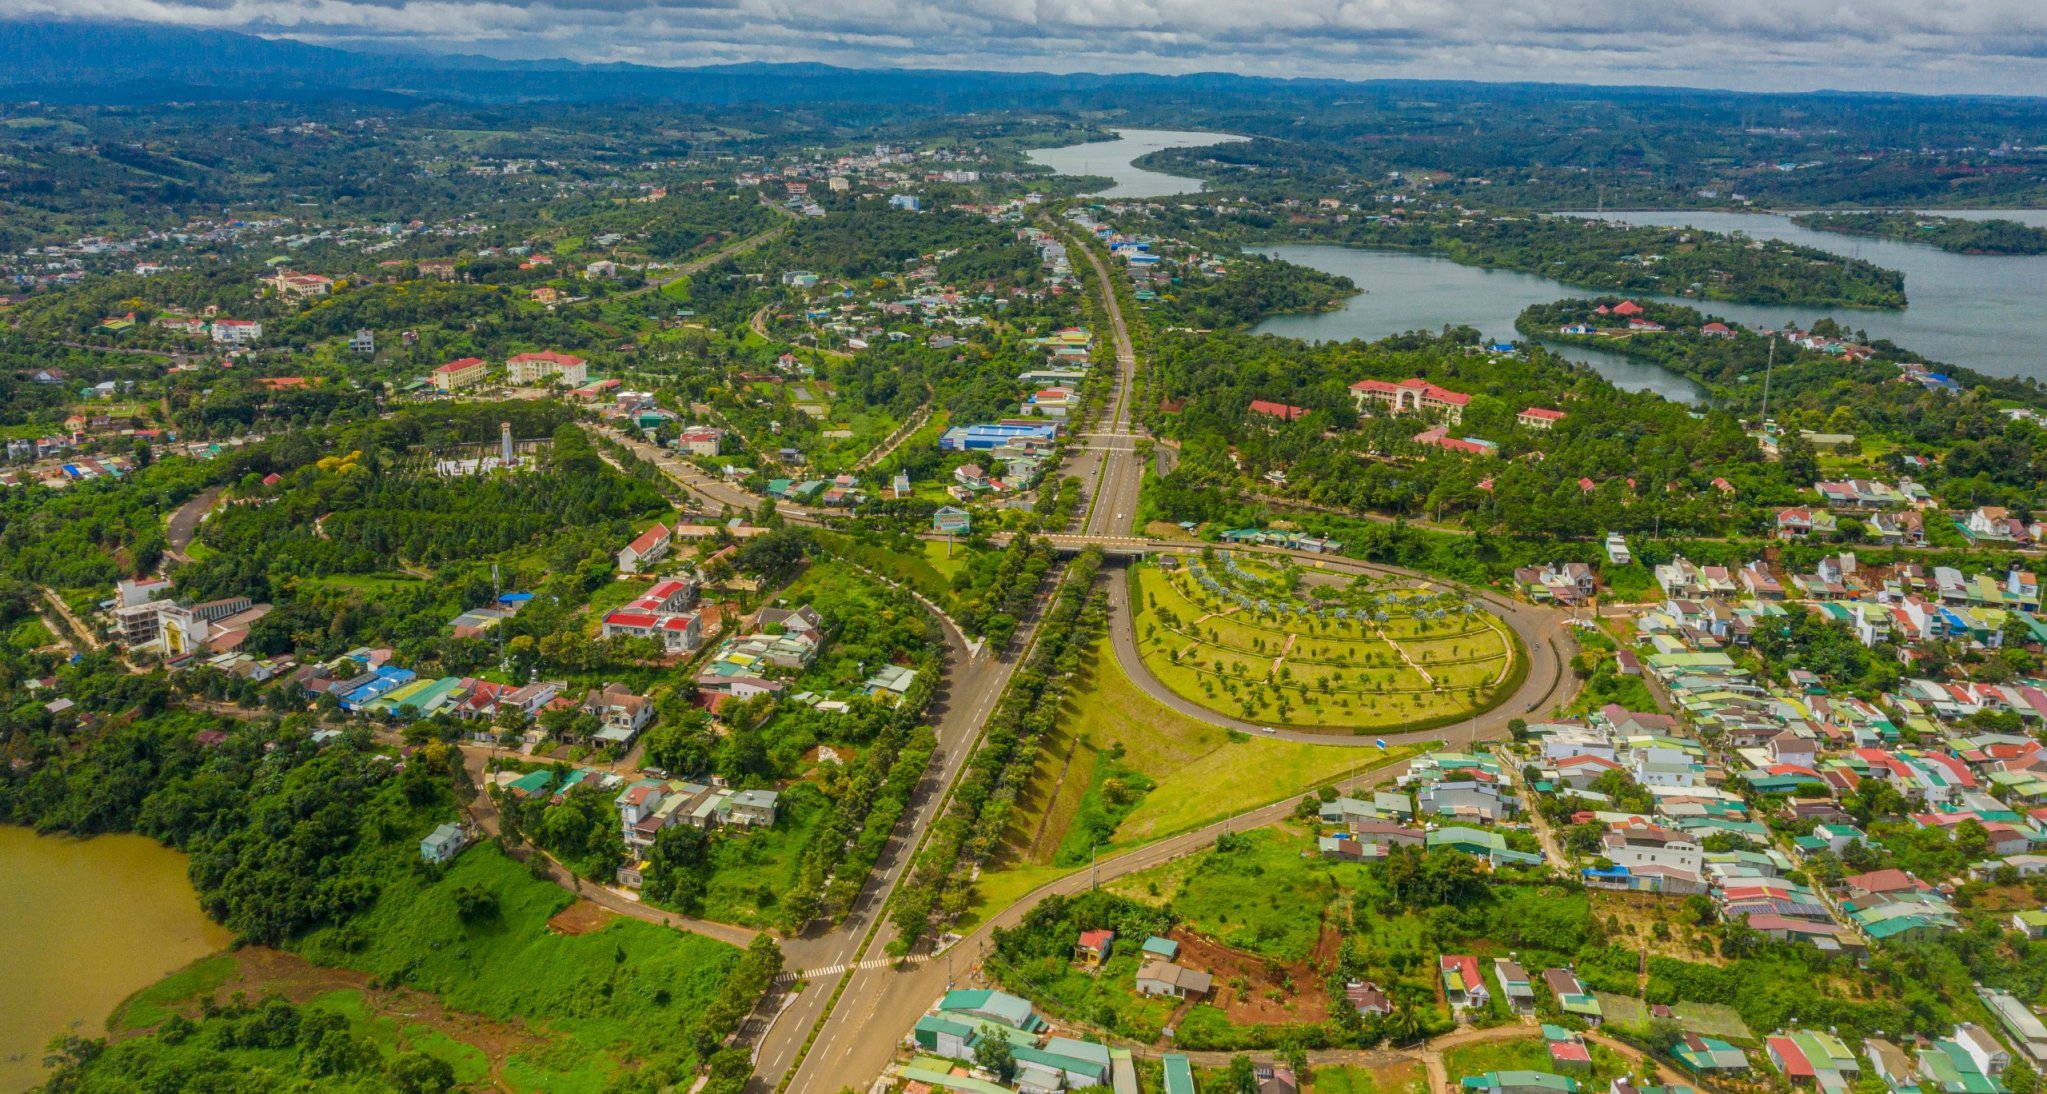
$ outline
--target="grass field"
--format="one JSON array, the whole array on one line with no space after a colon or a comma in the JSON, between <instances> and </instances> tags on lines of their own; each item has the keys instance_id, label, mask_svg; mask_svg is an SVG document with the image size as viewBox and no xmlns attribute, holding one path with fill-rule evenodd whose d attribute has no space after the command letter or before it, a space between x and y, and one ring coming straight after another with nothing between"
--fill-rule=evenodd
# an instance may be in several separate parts
<instances>
[{"instance_id":1,"label":"grass field","mask_svg":"<svg viewBox=\"0 0 2047 1094\"><path fill-rule=\"evenodd\" d=\"M1186 928L1241 951L1286 962L1304 961L1314 950L1321 933L1324 911L1340 904L1340 893L1363 885L1365 864L1329 862L1314 854L1313 837L1288 824L1247 832L1238 851L1205 853L1168 865L1164 880L1138 875L1110 886L1111 890L1148 903L1169 903Z\"/></svg>"},{"instance_id":2,"label":"grass field","mask_svg":"<svg viewBox=\"0 0 2047 1094\"><path fill-rule=\"evenodd\" d=\"M1476 1043L1451 1048L1443 1054L1445 1073L1453 1084L1467 1076L1507 1070L1529 1070L1559 1073L1552 1061L1546 1043L1539 1033L1524 1039ZM1627 1061L1609 1048L1596 1044L1588 1044L1593 1061L1590 1075L1580 1072L1573 1074L1587 1089L1605 1088L1612 1079L1627 1074L1629 1070Z\"/></svg>"},{"instance_id":3,"label":"grass field","mask_svg":"<svg viewBox=\"0 0 2047 1094\"><path fill-rule=\"evenodd\" d=\"M1421 1094L1426 1090L1426 1077L1413 1067L1390 1067L1376 1072L1362 1067L1331 1066L1313 1068L1310 1089L1314 1094Z\"/></svg>"},{"instance_id":4,"label":"grass field","mask_svg":"<svg viewBox=\"0 0 2047 1094\"><path fill-rule=\"evenodd\" d=\"M159 1024L178 1011L183 1003L194 998L210 994L233 975L237 964L231 954L221 953L197 961L129 997L115 1011L108 1021L109 1031L117 1032L150 1028Z\"/></svg>"},{"instance_id":5,"label":"grass field","mask_svg":"<svg viewBox=\"0 0 2047 1094\"><path fill-rule=\"evenodd\" d=\"M722 834L711 842L709 857L712 870L704 891L702 914L707 920L756 927L769 927L776 919L780 896L796 887L804 847L827 811L822 793L809 783L797 783L781 796L778 822L770 828Z\"/></svg>"},{"instance_id":6,"label":"grass field","mask_svg":"<svg viewBox=\"0 0 2047 1094\"><path fill-rule=\"evenodd\" d=\"M733 946L632 919L620 919L587 934L561 935L549 930L547 921L573 900L562 889L534 879L492 844L481 844L462 854L436 882L409 874L388 880L373 909L360 921L375 929L353 926L316 931L295 947L311 959L438 994L444 1006L504 1020L549 1016L542 1026L563 1036L543 1051L511 1058L506 1077L524 1089L600 1091L625 1062L646 1058L683 1042L682 1033L717 994L726 972L740 954ZM498 912L487 920L465 923L455 910L455 893L469 886L495 895Z\"/></svg>"},{"instance_id":7,"label":"grass field","mask_svg":"<svg viewBox=\"0 0 2047 1094\"><path fill-rule=\"evenodd\" d=\"M1423 746L1377 748L1312 744L1248 737L1199 721L1165 707L1137 688L1123 672L1106 641L1091 649L1032 778L1019 797L1014 822L992 869L983 870L976 912L986 915L1053 877L1083 866L1092 836L1077 836L1076 820L1085 816L1107 834L1098 852L1104 856L1296 795L1356 771L1366 772L1425 750ZM1122 766L1153 784L1132 806L1100 816L1086 811L1091 788L1099 796L1096 769L1105 762ZM1067 867L1053 867L1061 847L1069 848Z\"/></svg>"},{"instance_id":8,"label":"grass field","mask_svg":"<svg viewBox=\"0 0 2047 1094\"><path fill-rule=\"evenodd\" d=\"M1170 690L1205 707L1253 721L1314 728L1345 728L1362 731L1450 719L1483 705L1497 687L1509 681L1513 643L1503 624L1483 611L1424 618L1401 606L1434 594L1426 590L1389 590L1379 595L1383 619L1324 620L1248 610L1202 589L1192 574L1143 567L1135 571L1138 645L1149 669ZM1278 571L1245 563L1246 584L1261 600L1276 596Z\"/></svg>"}]
</instances>

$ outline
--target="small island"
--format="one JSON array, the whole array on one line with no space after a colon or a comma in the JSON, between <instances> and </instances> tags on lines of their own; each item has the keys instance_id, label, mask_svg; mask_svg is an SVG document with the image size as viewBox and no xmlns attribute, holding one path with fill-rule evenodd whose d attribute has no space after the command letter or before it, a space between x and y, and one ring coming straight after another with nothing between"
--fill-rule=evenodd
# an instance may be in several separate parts
<instances>
[{"instance_id":1,"label":"small island","mask_svg":"<svg viewBox=\"0 0 2047 1094\"><path fill-rule=\"evenodd\" d=\"M1818 212L1795 215L1791 219L1795 224L1818 231L1873 236L1930 245L1952 253L1991 255L2047 255L2047 229L2008 219L1977 220L1904 211L1863 211L1859 212Z\"/></svg>"},{"instance_id":2,"label":"small island","mask_svg":"<svg viewBox=\"0 0 2047 1094\"><path fill-rule=\"evenodd\" d=\"M1897 309L1907 306L1904 275L1899 271L1813 247L1698 229L1626 224L1589 217L1450 207L1355 215L1336 207L1280 204L1274 207L1245 204L1217 216L1204 209L1159 210L1152 220L1161 227L1179 229L1220 249L1228 243L1253 246L1275 242L1315 242L1436 254L1465 265L1527 272L1600 292L1683 296L1700 300L1766 305Z\"/></svg>"}]
</instances>

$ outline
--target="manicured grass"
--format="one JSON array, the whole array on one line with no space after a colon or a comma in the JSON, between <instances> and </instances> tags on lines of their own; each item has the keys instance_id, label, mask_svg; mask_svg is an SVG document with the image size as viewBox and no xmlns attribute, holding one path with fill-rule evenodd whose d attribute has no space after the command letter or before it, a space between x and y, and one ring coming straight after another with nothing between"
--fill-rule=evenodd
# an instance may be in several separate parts
<instances>
[{"instance_id":1,"label":"manicured grass","mask_svg":"<svg viewBox=\"0 0 2047 1094\"><path fill-rule=\"evenodd\" d=\"M115 1032L149 1028L161 1023L192 1000L215 991L232 976L236 968L235 958L230 953L219 953L199 960L131 996L120 1005L109 1019L108 1029Z\"/></svg>"},{"instance_id":2,"label":"manicured grass","mask_svg":"<svg viewBox=\"0 0 2047 1094\"><path fill-rule=\"evenodd\" d=\"M925 559L936 573L949 583L954 575L964 569L969 557L969 552L956 544L949 545L941 542L924 541Z\"/></svg>"},{"instance_id":3,"label":"manicured grass","mask_svg":"<svg viewBox=\"0 0 2047 1094\"><path fill-rule=\"evenodd\" d=\"M1399 605L1422 592L1394 590L1382 594L1386 621L1316 620L1294 616L1263 616L1205 593L1190 575L1144 567L1136 571L1139 649L1152 673L1170 690L1203 706L1248 720L1311 728L1383 729L1451 718L1479 706L1511 676L1512 641L1500 623L1485 613L1455 614L1436 619L1415 618Z\"/></svg>"},{"instance_id":4,"label":"manicured grass","mask_svg":"<svg viewBox=\"0 0 2047 1094\"><path fill-rule=\"evenodd\" d=\"M1087 867L1066 867L1047 865L1015 866L983 870L976 884L976 900L954 929L964 933L1042 885Z\"/></svg>"},{"instance_id":5,"label":"manicured grass","mask_svg":"<svg viewBox=\"0 0 2047 1094\"><path fill-rule=\"evenodd\" d=\"M1079 752L1101 752L1121 744L1124 764L1157 782L1116 830L1112 845L1119 846L1164 837L1303 792L1364 765L1364 770L1411 755L1417 749L1322 745L1245 737L1167 708L1137 688L1125 675L1105 641L1090 651L1061 716L1061 728L1080 740L1073 767L1087 771Z\"/></svg>"},{"instance_id":6,"label":"manicured grass","mask_svg":"<svg viewBox=\"0 0 2047 1094\"><path fill-rule=\"evenodd\" d=\"M1393 746L1385 750L1254 739L1224 744L1199 759L1170 771L1117 831L1118 842L1156 838L1196 828L1228 816L1306 792L1310 788L1340 780L1355 770L1368 774L1373 769L1424 752L1434 744Z\"/></svg>"}]
</instances>

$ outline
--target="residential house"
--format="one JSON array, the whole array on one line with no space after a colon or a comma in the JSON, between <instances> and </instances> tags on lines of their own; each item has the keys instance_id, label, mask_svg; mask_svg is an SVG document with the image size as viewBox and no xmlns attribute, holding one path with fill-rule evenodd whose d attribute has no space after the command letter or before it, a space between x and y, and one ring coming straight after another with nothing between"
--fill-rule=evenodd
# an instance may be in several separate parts
<instances>
[{"instance_id":1,"label":"residential house","mask_svg":"<svg viewBox=\"0 0 2047 1094\"><path fill-rule=\"evenodd\" d=\"M1091 968L1098 967L1108 959L1112 950L1115 932L1107 929L1082 930L1075 947L1074 959L1084 965Z\"/></svg>"},{"instance_id":2,"label":"residential house","mask_svg":"<svg viewBox=\"0 0 2047 1094\"><path fill-rule=\"evenodd\" d=\"M423 860L430 863L441 864L452 860L467 844L467 834L460 825L453 823L443 823L420 841L420 853Z\"/></svg>"},{"instance_id":3,"label":"residential house","mask_svg":"<svg viewBox=\"0 0 2047 1094\"><path fill-rule=\"evenodd\" d=\"M586 695L581 705L582 711L598 718L601 728L593 735L596 741L621 745L629 744L654 717L654 705L648 698L634 693L623 684L609 683L602 690L592 689Z\"/></svg>"},{"instance_id":4,"label":"residential house","mask_svg":"<svg viewBox=\"0 0 2047 1094\"><path fill-rule=\"evenodd\" d=\"M1494 963L1495 977L1500 985L1503 997L1514 1014L1533 1014L1535 1009L1535 996L1529 976L1525 969L1516 962L1507 958L1495 958Z\"/></svg>"},{"instance_id":5,"label":"residential house","mask_svg":"<svg viewBox=\"0 0 2047 1094\"><path fill-rule=\"evenodd\" d=\"M1490 995L1475 957L1467 954L1457 955L1446 954L1439 957L1439 972L1447 1001L1456 1015L1472 1008L1483 1008L1490 1003Z\"/></svg>"},{"instance_id":6,"label":"residential house","mask_svg":"<svg viewBox=\"0 0 2047 1094\"><path fill-rule=\"evenodd\" d=\"M1144 995L1164 995L1182 999L1205 997L1212 989L1212 978L1209 973L1187 968L1167 960L1154 958L1146 961L1137 972L1135 984L1137 992Z\"/></svg>"}]
</instances>

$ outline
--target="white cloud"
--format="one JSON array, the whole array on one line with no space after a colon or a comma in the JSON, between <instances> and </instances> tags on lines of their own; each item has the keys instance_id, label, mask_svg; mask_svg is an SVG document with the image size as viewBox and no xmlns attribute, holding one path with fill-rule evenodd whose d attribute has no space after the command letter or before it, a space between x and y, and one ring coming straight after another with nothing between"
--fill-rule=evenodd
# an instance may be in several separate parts
<instances>
[{"instance_id":1,"label":"white cloud","mask_svg":"<svg viewBox=\"0 0 2047 1094\"><path fill-rule=\"evenodd\" d=\"M321 42L360 44L392 39L511 56L681 65L738 60L814 60L846 65L1073 71L1229 71L1278 76L1464 78L1701 85L1761 90L1826 88L2047 94L2047 2L2028 0L1611 0L546 0L0 0L0 18L90 17L242 30Z\"/></svg>"}]
</instances>

